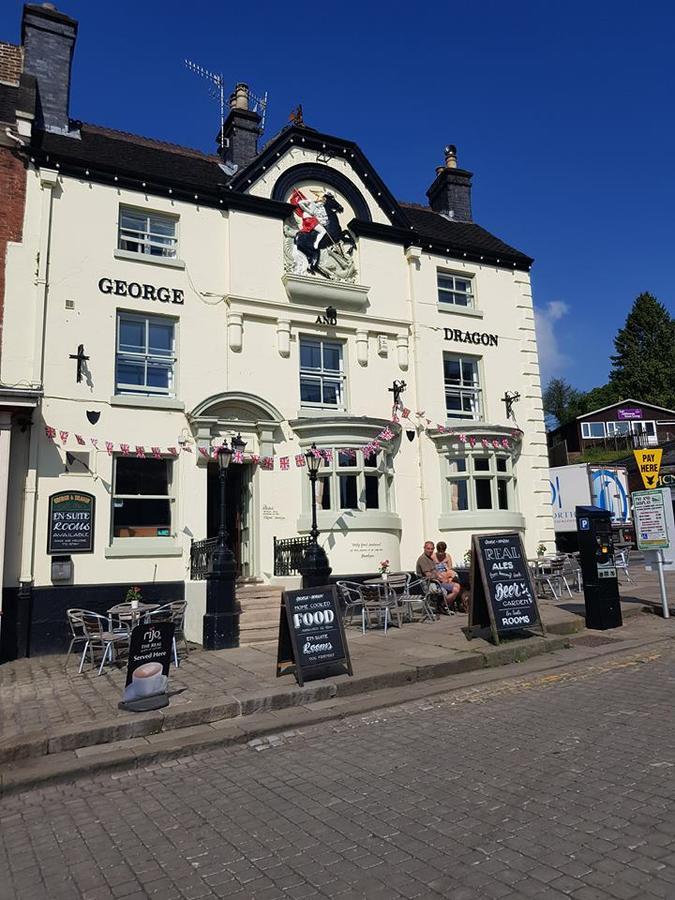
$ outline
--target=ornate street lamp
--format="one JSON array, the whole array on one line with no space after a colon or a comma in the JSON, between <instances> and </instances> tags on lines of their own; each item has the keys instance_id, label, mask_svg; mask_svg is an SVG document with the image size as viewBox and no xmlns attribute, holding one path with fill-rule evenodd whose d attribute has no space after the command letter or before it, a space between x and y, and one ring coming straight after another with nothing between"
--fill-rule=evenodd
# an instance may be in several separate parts
<instances>
[{"instance_id":1,"label":"ornate street lamp","mask_svg":"<svg viewBox=\"0 0 675 900\"><path fill-rule=\"evenodd\" d=\"M325 551L318 543L319 531L317 525L316 494L316 483L322 462L322 458L314 442L311 447L305 454L308 475L310 480L311 492L312 526L310 532L311 542L305 551L301 565L302 581L303 588L307 588L326 584L332 571Z\"/></svg>"},{"instance_id":2,"label":"ornate street lamp","mask_svg":"<svg viewBox=\"0 0 675 900\"><path fill-rule=\"evenodd\" d=\"M226 492L227 472L234 452L225 441L216 451L219 472L220 494L220 518L216 549L212 557L212 564L207 576L206 612L203 619L203 646L205 650L227 649L239 646L239 605L236 600L235 590L236 562L228 543L228 536L226 528ZM236 438L231 441L236 450L240 448L235 444ZM239 442L243 444L239 435Z\"/></svg>"}]
</instances>

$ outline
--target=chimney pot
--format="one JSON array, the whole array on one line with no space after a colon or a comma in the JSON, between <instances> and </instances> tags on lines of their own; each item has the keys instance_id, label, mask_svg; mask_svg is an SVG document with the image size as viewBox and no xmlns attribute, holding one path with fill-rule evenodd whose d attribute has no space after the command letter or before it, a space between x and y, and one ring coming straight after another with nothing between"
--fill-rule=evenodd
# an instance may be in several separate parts
<instances>
[{"instance_id":1,"label":"chimney pot","mask_svg":"<svg viewBox=\"0 0 675 900\"><path fill-rule=\"evenodd\" d=\"M230 108L232 109L249 110L249 88L247 84L243 83L238 83L230 97Z\"/></svg>"}]
</instances>

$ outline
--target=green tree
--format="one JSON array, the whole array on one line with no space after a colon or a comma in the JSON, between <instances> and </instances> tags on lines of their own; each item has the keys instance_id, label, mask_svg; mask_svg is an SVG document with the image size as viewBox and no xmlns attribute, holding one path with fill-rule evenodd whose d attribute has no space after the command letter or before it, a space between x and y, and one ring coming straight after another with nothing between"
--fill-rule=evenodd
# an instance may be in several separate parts
<instances>
[{"instance_id":1,"label":"green tree","mask_svg":"<svg viewBox=\"0 0 675 900\"><path fill-rule=\"evenodd\" d=\"M579 414L578 407L583 395L562 378L553 378L548 384L543 393L543 404L544 412L550 417L555 420L558 425L564 424Z\"/></svg>"},{"instance_id":2,"label":"green tree","mask_svg":"<svg viewBox=\"0 0 675 900\"><path fill-rule=\"evenodd\" d=\"M612 365L610 384L617 394L617 399L629 398L669 408L675 407L675 321L664 306L650 293L644 292L637 297L623 327L618 332L614 341L616 354L611 357Z\"/></svg>"},{"instance_id":3,"label":"green tree","mask_svg":"<svg viewBox=\"0 0 675 900\"><path fill-rule=\"evenodd\" d=\"M595 387L581 395L575 415L583 415L608 406L623 399L620 395L615 385L611 383Z\"/></svg>"}]
</instances>

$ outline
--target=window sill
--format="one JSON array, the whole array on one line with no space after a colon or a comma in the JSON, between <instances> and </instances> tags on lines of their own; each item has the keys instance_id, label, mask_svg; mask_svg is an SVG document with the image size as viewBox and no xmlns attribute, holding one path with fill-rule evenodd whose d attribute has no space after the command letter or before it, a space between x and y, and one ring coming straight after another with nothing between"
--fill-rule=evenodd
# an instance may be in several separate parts
<instances>
[{"instance_id":1,"label":"window sill","mask_svg":"<svg viewBox=\"0 0 675 900\"><path fill-rule=\"evenodd\" d=\"M160 538L148 537L146 538L125 538L113 539L112 545L105 548L104 553L105 558L157 557L181 557L183 553L182 546L171 538Z\"/></svg>"},{"instance_id":2,"label":"window sill","mask_svg":"<svg viewBox=\"0 0 675 900\"><path fill-rule=\"evenodd\" d=\"M333 418L348 417L347 411L335 408L336 407L328 408L301 407L298 411L297 416L298 419L318 418Z\"/></svg>"},{"instance_id":3,"label":"window sill","mask_svg":"<svg viewBox=\"0 0 675 900\"><path fill-rule=\"evenodd\" d=\"M437 308L439 312L448 313L477 318L484 318L484 310L460 306L458 305L437 302Z\"/></svg>"},{"instance_id":4,"label":"window sill","mask_svg":"<svg viewBox=\"0 0 675 900\"><path fill-rule=\"evenodd\" d=\"M166 267L180 269L185 269L185 262L177 258L167 258L118 249L114 249L113 254L114 258L118 259L149 263Z\"/></svg>"},{"instance_id":5,"label":"window sill","mask_svg":"<svg viewBox=\"0 0 675 900\"><path fill-rule=\"evenodd\" d=\"M174 398L162 397L151 397L131 395L115 395L110 398L110 406L134 407L138 408L172 410L185 412L185 403Z\"/></svg>"},{"instance_id":6,"label":"window sill","mask_svg":"<svg viewBox=\"0 0 675 900\"><path fill-rule=\"evenodd\" d=\"M471 531L479 529L488 530L506 529L525 530L525 520L522 514L513 511L497 510L481 510L479 511L459 511L442 513L439 518L439 529L443 531Z\"/></svg>"}]
</instances>

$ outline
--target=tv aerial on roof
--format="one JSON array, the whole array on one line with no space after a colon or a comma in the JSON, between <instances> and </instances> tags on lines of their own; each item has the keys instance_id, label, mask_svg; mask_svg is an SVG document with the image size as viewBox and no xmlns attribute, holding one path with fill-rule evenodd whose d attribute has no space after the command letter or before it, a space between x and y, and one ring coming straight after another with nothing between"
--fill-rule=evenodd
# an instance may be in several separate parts
<instances>
[{"instance_id":1,"label":"tv aerial on roof","mask_svg":"<svg viewBox=\"0 0 675 900\"><path fill-rule=\"evenodd\" d=\"M224 78L223 73L215 73L187 58L183 61L187 69L205 80L209 83L209 95L220 104L220 130L221 148L225 146L224 130L225 112L225 101ZM260 128L260 134L264 131L268 97L267 91L261 97L249 90L248 96L251 110L259 114L261 119ZM234 164L224 164L220 166L228 175L233 175L239 167Z\"/></svg>"},{"instance_id":2,"label":"tv aerial on roof","mask_svg":"<svg viewBox=\"0 0 675 900\"><path fill-rule=\"evenodd\" d=\"M211 98L219 102L220 110L220 129L221 147L224 147L224 122L225 118L224 77L222 73L215 73L196 63L186 58L184 62L187 69L205 80L209 83L209 94Z\"/></svg>"}]
</instances>

